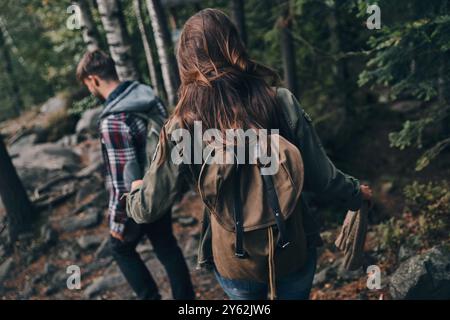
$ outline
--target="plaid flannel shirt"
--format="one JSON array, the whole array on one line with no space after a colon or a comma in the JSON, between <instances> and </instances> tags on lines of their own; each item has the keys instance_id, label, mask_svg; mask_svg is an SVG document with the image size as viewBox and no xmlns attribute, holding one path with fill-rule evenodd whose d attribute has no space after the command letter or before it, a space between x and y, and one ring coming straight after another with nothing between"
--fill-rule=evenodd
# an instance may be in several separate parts
<instances>
[{"instance_id":1,"label":"plaid flannel shirt","mask_svg":"<svg viewBox=\"0 0 450 320\"><path fill-rule=\"evenodd\" d=\"M110 230L122 234L124 230L124 224L128 218L126 212L126 200L123 194L128 192L124 179L124 168L127 162L135 160L142 159L139 153L145 152L146 139L147 135L147 126L146 121L132 114L122 113L117 113L108 116L101 120L100 127L102 150L106 171L106 184L110 194L109 203L109 220Z\"/></svg>"}]
</instances>

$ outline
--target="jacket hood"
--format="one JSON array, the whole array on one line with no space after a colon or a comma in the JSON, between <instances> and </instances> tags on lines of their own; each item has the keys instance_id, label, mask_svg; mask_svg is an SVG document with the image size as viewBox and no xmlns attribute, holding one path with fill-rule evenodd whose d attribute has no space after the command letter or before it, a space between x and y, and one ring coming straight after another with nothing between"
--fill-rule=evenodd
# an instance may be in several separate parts
<instances>
[{"instance_id":1,"label":"jacket hood","mask_svg":"<svg viewBox=\"0 0 450 320\"><path fill-rule=\"evenodd\" d=\"M156 95L151 87L140 83L136 81L134 81L121 93L113 100L107 104L101 113L100 118L103 118L111 114L125 112L131 112L148 113L153 106L153 103L156 99Z\"/></svg>"}]
</instances>

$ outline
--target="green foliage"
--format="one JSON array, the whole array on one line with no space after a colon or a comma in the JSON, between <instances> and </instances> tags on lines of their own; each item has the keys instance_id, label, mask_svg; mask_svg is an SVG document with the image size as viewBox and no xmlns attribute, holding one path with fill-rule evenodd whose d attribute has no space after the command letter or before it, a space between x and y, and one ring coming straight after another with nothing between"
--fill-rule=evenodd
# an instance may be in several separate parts
<instances>
[{"instance_id":1,"label":"green foliage","mask_svg":"<svg viewBox=\"0 0 450 320\"><path fill-rule=\"evenodd\" d=\"M77 115L81 115L86 110L95 108L95 107L99 106L99 101L96 97L92 95L89 95L79 100L74 102L72 106L69 110L69 114Z\"/></svg>"},{"instance_id":2,"label":"green foliage","mask_svg":"<svg viewBox=\"0 0 450 320\"><path fill-rule=\"evenodd\" d=\"M423 237L429 241L450 236L450 187L448 181L444 181L437 183L419 184L417 181L404 188L404 193L407 205L413 214L420 216L419 222L420 226L419 232Z\"/></svg>"},{"instance_id":3,"label":"green foliage","mask_svg":"<svg viewBox=\"0 0 450 320\"><path fill-rule=\"evenodd\" d=\"M409 233L406 229L404 221L397 219L393 217L386 222L380 224L376 227L377 234L379 234L379 242L382 249L390 250L395 252L399 248L402 243L404 243Z\"/></svg>"},{"instance_id":4,"label":"green foliage","mask_svg":"<svg viewBox=\"0 0 450 320\"><path fill-rule=\"evenodd\" d=\"M431 182L424 184L415 181L404 188L404 193L406 204L405 213L401 218L393 217L375 227L376 232L379 237L380 248L396 254L401 245L405 244L412 249L417 249L428 248L449 238L450 234L450 186L447 181L435 182Z\"/></svg>"},{"instance_id":5,"label":"green foliage","mask_svg":"<svg viewBox=\"0 0 450 320\"><path fill-rule=\"evenodd\" d=\"M428 125L433 122L433 118L426 118L413 121L408 120L404 122L402 130L395 132L389 134L389 139L391 143L391 146L396 147L402 150L409 146L414 145L418 147L418 148L422 148L422 144L423 132Z\"/></svg>"},{"instance_id":6,"label":"green foliage","mask_svg":"<svg viewBox=\"0 0 450 320\"><path fill-rule=\"evenodd\" d=\"M450 113L450 60L450 1L446 0L429 2L425 5L423 1L414 1L378 1L382 11L382 28L367 40L372 54L367 62L366 67L360 74L358 82L360 86L370 84L373 89L381 86L389 88L389 96L391 101L404 98L411 98L427 102L426 107L422 108L414 120L407 120L401 130L390 135L391 145L402 149L411 146L423 148L423 134L430 128L434 135L428 138L427 145L428 150L419 158L415 170L420 170L427 166L441 151L449 145L449 133L448 126L445 122ZM402 7L403 11L394 10ZM388 12L387 20L384 13Z\"/></svg>"},{"instance_id":7,"label":"green foliage","mask_svg":"<svg viewBox=\"0 0 450 320\"><path fill-rule=\"evenodd\" d=\"M79 30L70 30L66 28L66 20L69 16L66 11L71 1L16 0L2 0L0 16L5 25L8 35L7 49L10 53L12 59L14 75L20 86L20 94L27 108L41 103L59 91L75 85L74 71L78 60L83 52L83 45ZM13 102L9 94L9 80L4 70L4 64L0 58L0 90L2 94L0 98L1 112L7 112L12 108Z\"/></svg>"}]
</instances>

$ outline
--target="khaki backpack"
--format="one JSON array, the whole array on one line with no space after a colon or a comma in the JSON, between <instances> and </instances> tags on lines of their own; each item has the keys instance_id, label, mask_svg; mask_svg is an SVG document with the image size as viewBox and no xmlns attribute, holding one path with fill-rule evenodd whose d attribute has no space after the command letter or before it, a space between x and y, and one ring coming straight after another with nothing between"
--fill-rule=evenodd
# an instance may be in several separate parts
<instances>
[{"instance_id":1,"label":"khaki backpack","mask_svg":"<svg viewBox=\"0 0 450 320\"><path fill-rule=\"evenodd\" d=\"M210 214L212 238L212 248L215 266L220 275L229 279L252 280L269 284L271 298L276 298L275 277L280 277L299 271L304 265L306 258L306 242L300 207L300 197L303 185L304 171L302 158L299 149L282 136L276 135L278 142L278 169L273 175L263 175L259 164L226 164L204 163L201 168L198 180L198 189L202 199ZM228 148L215 148L214 154L230 152Z\"/></svg>"}]
</instances>

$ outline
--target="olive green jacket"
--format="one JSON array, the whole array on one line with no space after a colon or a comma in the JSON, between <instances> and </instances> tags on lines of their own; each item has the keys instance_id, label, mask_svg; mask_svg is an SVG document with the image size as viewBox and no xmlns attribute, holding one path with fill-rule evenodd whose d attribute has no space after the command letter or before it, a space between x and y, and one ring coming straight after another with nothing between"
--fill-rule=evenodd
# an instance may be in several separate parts
<instances>
[{"instance_id":1,"label":"olive green jacket","mask_svg":"<svg viewBox=\"0 0 450 320\"><path fill-rule=\"evenodd\" d=\"M358 180L338 170L327 156L309 116L303 109L295 97L289 90L282 88L277 88L277 100L284 113L286 121L298 142L304 163L304 193L330 199L341 204L351 210L357 210L361 207L362 201ZM159 160L162 156L161 147L157 149L154 160L143 178L143 185L129 193L127 197L127 214L138 223L148 223L158 220L162 216L170 212L172 206L185 188L188 177L193 175L188 165L173 163L170 156L174 151L176 143L171 140L171 134L178 126L170 121L164 126L161 138L166 139L166 143L169 147L167 160L158 165ZM198 253L198 265L202 266L212 261L211 238L208 214L205 209ZM305 231L310 245L316 245L320 241L318 224L307 206L306 196L301 198L304 220Z\"/></svg>"}]
</instances>

